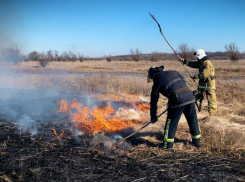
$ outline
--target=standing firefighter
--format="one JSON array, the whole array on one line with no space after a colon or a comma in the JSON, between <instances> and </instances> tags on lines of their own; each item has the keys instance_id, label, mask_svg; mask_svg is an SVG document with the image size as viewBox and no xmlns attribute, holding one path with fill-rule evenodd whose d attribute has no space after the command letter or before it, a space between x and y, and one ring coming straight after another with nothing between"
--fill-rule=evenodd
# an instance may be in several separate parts
<instances>
[{"instance_id":1,"label":"standing firefighter","mask_svg":"<svg viewBox=\"0 0 245 182\"><path fill-rule=\"evenodd\" d=\"M168 109L167 120L165 125L164 138L164 148L170 149L173 147L175 135L177 128L178 122L183 112L187 120L192 138L193 145L197 148L201 146L201 136L194 103L195 101L192 91L190 91L186 84L186 82L184 78L181 74L176 71L163 71L164 65L159 67L151 67L148 72L148 80L147 78L148 83L153 81L153 84L151 93L150 110L151 122L154 123L157 121L157 105L159 97L159 93L168 98Z\"/></svg>"},{"instance_id":2,"label":"standing firefighter","mask_svg":"<svg viewBox=\"0 0 245 182\"><path fill-rule=\"evenodd\" d=\"M199 73L191 77L194 79L199 79L199 82L197 92L195 93L196 97L196 103L199 111L201 110L201 106L205 93L208 101L208 111L210 116L212 116L216 115L217 111L217 105L215 89L216 89L215 85L214 74L214 68L208 57L203 49L197 49L194 53L194 55L197 59L199 61L189 61L182 58L178 59L184 64L190 67L199 69Z\"/></svg>"}]
</instances>

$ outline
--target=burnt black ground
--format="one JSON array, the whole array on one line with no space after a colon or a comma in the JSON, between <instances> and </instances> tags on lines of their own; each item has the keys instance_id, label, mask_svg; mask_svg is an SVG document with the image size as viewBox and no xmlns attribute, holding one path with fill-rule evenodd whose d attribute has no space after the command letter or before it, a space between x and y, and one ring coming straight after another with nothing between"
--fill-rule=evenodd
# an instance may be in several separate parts
<instances>
[{"instance_id":1,"label":"burnt black ground","mask_svg":"<svg viewBox=\"0 0 245 182\"><path fill-rule=\"evenodd\" d=\"M245 159L236 157L228 154L224 155L217 155L210 153L178 151L166 151L157 147L142 145L137 146L137 141L132 144L126 144L116 145L108 147L101 143L97 143L93 141L91 136L85 136L75 137L68 128L65 131L65 135L59 140L55 138L52 128L55 128L59 134L63 128L61 123L56 121L50 122L40 122L38 128L38 134L32 138L29 132L24 132L20 133L16 128L16 123L1 117L0 122L0 181L77 181L75 182L84 181L199 181L245 181Z\"/></svg>"}]
</instances>

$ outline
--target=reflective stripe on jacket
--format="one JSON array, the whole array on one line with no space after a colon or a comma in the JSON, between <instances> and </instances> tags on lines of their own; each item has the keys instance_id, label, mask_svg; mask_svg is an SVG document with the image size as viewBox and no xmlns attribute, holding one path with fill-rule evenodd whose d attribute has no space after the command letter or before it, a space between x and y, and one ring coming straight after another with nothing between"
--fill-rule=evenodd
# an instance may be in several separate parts
<instances>
[{"instance_id":1,"label":"reflective stripe on jacket","mask_svg":"<svg viewBox=\"0 0 245 182\"><path fill-rule=\"evenodd\" d=\"M156 113L157 108L157 104L159 97L159 93L168 98L168 107L173 108L179 107L190 104L195 102L195 99L193 95L192 91L190 91L186 84L186 82L184 78L181 74L176 71L161 71L155 75L153 81L154 82L152 87L151 96L151 100L150 104L151 108L151 115L155 115Z\"/></svg>"}]
</instances>

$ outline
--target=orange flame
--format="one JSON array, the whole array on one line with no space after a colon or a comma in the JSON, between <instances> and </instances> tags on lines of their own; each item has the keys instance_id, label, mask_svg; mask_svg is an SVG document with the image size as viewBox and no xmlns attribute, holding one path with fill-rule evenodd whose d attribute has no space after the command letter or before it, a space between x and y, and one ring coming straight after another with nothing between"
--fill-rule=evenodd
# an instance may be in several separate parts
<instances>
[{"instance_id":1,"label":"orange flame","mask_svg":"<svg viewBox=\"0 0 245 182\"><path fill-rule=\"evenodd\" d=\"M56 130L54 129L52 129L57 139L59 139L64 135L64 131L63 129L60 135L58 135Z\"/></svg>"},{"instance_id":2,"label":"orange flame","mask_svg":"<svg viewBox=\"0 0 245 182\"><path fill-rule=\"evenodd\" d=\"M118 96L114 95L107 96L103 95L99 95L97 99L101 101L106 100L107 105L104 107L98 107L90 108L86 107L81 103L78 102L76 98L70 104L68 101L62 100L60 102L60 106L57 112L62 112L68 114L71 122L72 126L74 126L79 130L86 131L92 133L98 131L107 131L105 132L114 131L118 131L126 128L136 124L142 123L141 119L143 119L142 115L146 115L146 112L149 108L149 104L141 101L139 98L139 96L123 95ZM130 103L121 107L117 110L114 109L111 104L112 102L117 103L121 102L125 103L130 100L130 101L134 100L135 102Z\"/></svg>"},{"instance_id":3,"label":"orange flame","mask_svg":"<svg viewBox=\"0 0 245 182\"><path fill-rule=\"evenodd\" d=\"M131 103L134 108L140 111L146 111L150 109L150 108L149 104L145 103L141 103L137 105L135 103Z\"/></svg>"}]
</instances>

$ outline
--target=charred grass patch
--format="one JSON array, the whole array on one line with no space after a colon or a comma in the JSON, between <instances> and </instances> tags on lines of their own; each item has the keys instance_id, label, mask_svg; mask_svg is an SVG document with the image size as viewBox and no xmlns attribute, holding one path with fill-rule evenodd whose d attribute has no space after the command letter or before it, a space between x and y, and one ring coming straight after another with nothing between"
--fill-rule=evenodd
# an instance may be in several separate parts
<instances>
[{"instance_id":1,"label":"charred grass patch","mask_svg":"<svg viewBox=\"0 0 245 182\"><path fill-rule=\"evenodd\" d=\"M1 180L4 181L104 181L176 181L228 181L226 180L237 181L244 180L244 163L236 157L228 157L225 155L215 155L211 153L201 152L195 149L189 150L180 150L166 151L157 147L150 147L144 144L127 146L126 144L114 145L109 147L101 143L93 142L91 136L84 136L76 137L67 129L63 138L56 139L52 131L52 127L56 128L58 133L61 128L62 122L54 121L47 123L39 123L39 133L35 139L31 139L30 133L16 133L15 128L15 123L1 118L1 152Z\"/></svg>"}]
</instances>

